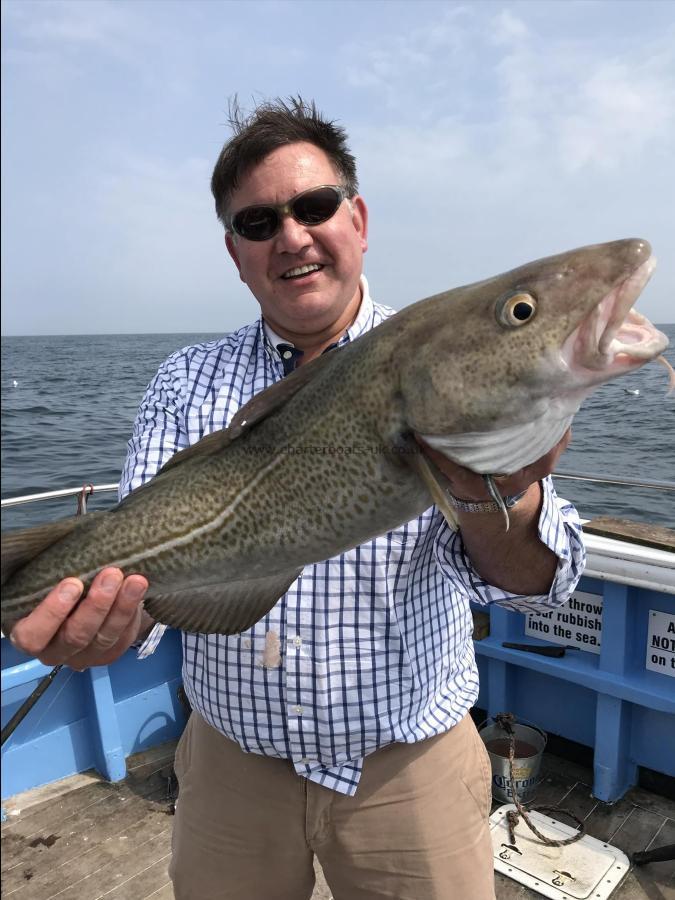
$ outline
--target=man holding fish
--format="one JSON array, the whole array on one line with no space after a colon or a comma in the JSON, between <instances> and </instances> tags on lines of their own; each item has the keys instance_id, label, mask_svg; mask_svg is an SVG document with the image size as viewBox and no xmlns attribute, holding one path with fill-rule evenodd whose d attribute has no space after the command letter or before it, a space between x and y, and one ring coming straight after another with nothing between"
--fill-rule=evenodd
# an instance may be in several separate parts
<instances>
[{"instance_id":1,"label":"man holding fish","mask_svg":"<svg viewBox=\"0 0 675 900\"><path fill-rule=\"evenodd\" d=\"M177 899L298 900L312 896L314 854L318 855L335 900L455 898L485 900L494 896L491 843L487 820L491 799L491 766L468 712L479 695L469 602L500 603L511 609L546 610L566 601L582 573L584 552L574 507L556 497L549 476L568 441L572 409L551 423L544 410L527 438L529 457L517 436L526 426L504 430L516 449L503 469L472 463L477 452L500 461L479 421L450 440L426 416L427 402L423 394L390 470L415 468L416 501L402 479L400 497L380 500L420 514L324 561L292 566L294 534L336 530L346 514L361 522L372 499L364 482L393 448L361 446L339 404L340 383L351 376L360 384L360 405L375 404L383 388L355 356L354 366L328 378L323 394L338 393L323 415L341 417L342 446L309 439L285 446L302 478L267 487L262 469L253 496L263 496L271 537L268 541L257 519L247 535L269 557L246 588L249 600L257 583L277 586L255 624L236 635L221 624L206 628L199 612L178 614L167 600L166 623L183 623L184 683L193 711L175 757L181 790L175 820L171 874ZM151 479L174 454L231 424L242 430L281 414L306 378L320 379L327 357L348 360L353 342L390 318L392 311L373 302L362 269L369 221L344 131L300 99L261 104L248 119L233 111L234 138L222 150L211 183L228 252L261 307L261 319L225 338L179 351L168 359L148 388L135 425L120 489L122 497ZM65 663L76 669L113 662L135 641L145 641L140 655L152 652L163 630L142 606L152 579L108 565L94 577L84 600L82 580L69 576L12 629L12 641L47 664ZM537 300L525 291L509 291L499 310L500 328L518 328L536 313ZM422 367L436 379L444 362L431 340L400 363L402 373ZM465 364L466 379L481 383L481 358L473 356ZM275 389L237 417L238 410L273 384ZM276 577L276 559L288 553L288 572ZM625 253L646 253L636 241ZM242 504L248 481L232 503Z\"/></svg>"}]
</instances>

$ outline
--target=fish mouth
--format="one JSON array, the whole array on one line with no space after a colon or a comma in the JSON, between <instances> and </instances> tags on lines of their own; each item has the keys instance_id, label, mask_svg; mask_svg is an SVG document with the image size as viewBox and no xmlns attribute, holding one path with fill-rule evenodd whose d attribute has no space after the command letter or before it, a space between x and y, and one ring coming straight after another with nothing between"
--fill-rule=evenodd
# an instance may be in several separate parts
<instances>
[{"instance_id":1,"label":"fish mouth","mask_svg":"<svg viewBox=\"0 0 675 900\"><path fill-rule=\"evenodd\" d=\"M589 374L596 373L598 382L638 367L646 361L657 358L668 345L668 337L661 332L644 316L633 309L633 304L640 295L656 266L656 260L652 255L631 273L611 289L568 337L562 346L562 358L571 370L581 373L587 378Z\"/></svg>"}]
</instances>

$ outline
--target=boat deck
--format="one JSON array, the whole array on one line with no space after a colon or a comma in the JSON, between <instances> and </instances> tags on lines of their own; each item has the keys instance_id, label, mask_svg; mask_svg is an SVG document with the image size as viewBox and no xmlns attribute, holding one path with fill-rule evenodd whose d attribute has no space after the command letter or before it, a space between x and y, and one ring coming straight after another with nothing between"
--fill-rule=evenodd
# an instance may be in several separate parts
<instances>
[{"instance_id":1,"label":"boat deck","mask_svg":"<svg viewBox=\"0 0 675 900\"><path fill-rule=\"evenodd\" d=\"M173 896L167 873L172 823L170 776L174 744L167 744L129 759L129 775L123 783L111 784L92 774L79 775L23 794L6 803L7 820L2 826L2 897L17 900L150 900L170 900ZM638 850L675 843L675 802L639 788L633 789L620 801L610 807L590 797L591 771L576 764L546 753L542 765L543 779L535 803L559 805L584 819L588 833L623 850L629 856ZM669 860L632 869L612 896L612 900L675 900L675 862ZM523 900L542 896L498 874L496 894L499 900ZM317 866L317 883L312 900L329 900L331 894Z\"/></svg>"}]
</instances>

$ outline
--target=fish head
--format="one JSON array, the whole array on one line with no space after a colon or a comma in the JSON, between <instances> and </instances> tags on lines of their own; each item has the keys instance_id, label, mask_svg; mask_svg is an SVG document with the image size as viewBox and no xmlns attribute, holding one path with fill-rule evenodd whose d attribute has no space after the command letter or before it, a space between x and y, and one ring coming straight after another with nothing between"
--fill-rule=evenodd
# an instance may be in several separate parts
<instances>
[{"instance_id":1,"label":"fish head","mask_svg":"<svg viewBox=\"0 0 675 900\"><path fill-rule=\"evenodd\" d=\"M410 350L400 366L400 383L407 426L453 460L482 473L511 473L544 455L564 435L583 399L599 385L659 357L669 339L632 307L656 267L649 243L637 238L584 247L533 262L498 276L436 296L410 308L413 337L407 344L418 349L417 357Z\"/></svg>"}]
</instances>

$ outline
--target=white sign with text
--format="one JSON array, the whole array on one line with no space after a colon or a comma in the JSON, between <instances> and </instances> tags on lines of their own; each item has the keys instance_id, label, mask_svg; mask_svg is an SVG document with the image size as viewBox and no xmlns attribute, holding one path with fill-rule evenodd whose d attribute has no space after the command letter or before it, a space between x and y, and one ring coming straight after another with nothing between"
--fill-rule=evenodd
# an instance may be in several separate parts
<instances>
[{"instance_id":1,"label":"white sign with text","mask_svg":"<svg viewBox=\"0 0 675 900\"><path fill-rule=\"evenodd\" d=\"M648 670L675 677L675 615L660 611L650 610L649 617L646 664Z\"/></svg>"},{"instance_id":2,"label":"white sign with text","mask_svg":"<svg viewBox=\"0 0 675 900\"><path fill-rule=\"evenodd\" d=\"M599 654L601 648L603 596L581 591L575 591L569 601L560 608L542 614L528 613L525 627L525 634L553 643L569 646Z\"/></svg>"}]
</instances>

